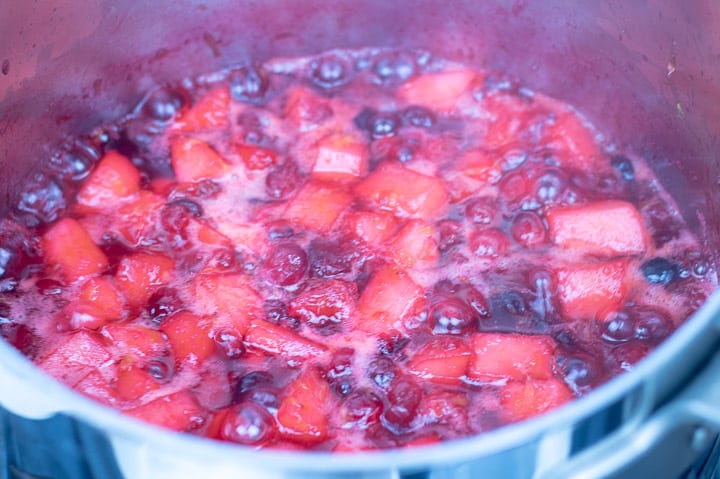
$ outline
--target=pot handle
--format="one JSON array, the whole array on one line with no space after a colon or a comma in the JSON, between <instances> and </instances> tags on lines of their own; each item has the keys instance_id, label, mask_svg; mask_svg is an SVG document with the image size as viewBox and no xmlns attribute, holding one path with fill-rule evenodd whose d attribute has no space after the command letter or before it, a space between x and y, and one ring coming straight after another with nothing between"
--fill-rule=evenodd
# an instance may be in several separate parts
<instances>
[{"instance_id":1,"label":"pot handle","mask_svg":"<svg viewBox=\"0 0 720 479\"><path fill-rule=\"evenodd\" d=\"M633 479L641 477L676 478L682 477L709 477L708 468L715 470L720 452L720 441L718 434L720 430L720 352L716 352L699 374L685 389L670 401L662 406L645 421L637 426L625 428L599 445L579 454L564 465L544 475L543 479L559 478L588 479L604 478L623 479ZM688 476L691 471L697 474Z\"/></svg>"}]
</instances>

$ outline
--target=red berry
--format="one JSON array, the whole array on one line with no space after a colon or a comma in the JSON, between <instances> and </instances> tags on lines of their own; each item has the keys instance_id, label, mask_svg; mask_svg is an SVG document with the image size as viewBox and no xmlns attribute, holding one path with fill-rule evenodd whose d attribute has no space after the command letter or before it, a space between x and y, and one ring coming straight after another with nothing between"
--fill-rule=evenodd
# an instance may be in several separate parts
<instances>
[{"instance_id":1,"label":"red berry","mask_svg":"<svg viewBox=\"0 0 720 479\"><path fill-rule=\"evenodd\" d=\"M527 248L532 248L546 243L548 238L546 229L541 218L535 212L520 212L514 219L510 229L511 235L518 243Z\"/></svg>"},{"instance_id":2,"label":"red berry","mask_svg":"<svg viewBox=\"0 0 720 479\"><path fill-rule=\"evenodd\" d=\"M232 406L225 417L220 430L220 437L225 440L241 444L248 445L259 446L268 442L274 437L276 428L274 419L267 411L257 404L250 402L246 402Z\"/></svg>"},{"instance_id":3,"label":"red berry","mask_svg":"<svg viewBox=\"0 0 720 479\"><path fill-rule=\"evenodd\" d=\"M282 243L273 247L268 253L263 266L263 271L266 278L271 282L280 286L288 286L299 283L305 275L308 265L308 261L306 253L301 247L294 243Z\"/></svg>"}]
</instances>

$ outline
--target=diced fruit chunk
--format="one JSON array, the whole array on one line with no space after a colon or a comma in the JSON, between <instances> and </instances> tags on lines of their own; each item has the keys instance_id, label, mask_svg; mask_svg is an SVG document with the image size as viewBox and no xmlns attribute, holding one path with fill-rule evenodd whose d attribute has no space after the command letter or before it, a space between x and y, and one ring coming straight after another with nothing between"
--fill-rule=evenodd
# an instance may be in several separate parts
<instances>
[{"instance_id":1,"label":"diced fruit chunk","mask_svg":"<svg viewBox=\"0 0 720 479\"><path fill-rule=\"evenodd\" d=\"M553 124L545 133L547 142L555 147L560 154L562 163L573 167L592 170L595 166L595 160L601 156L595 137L595 132L574 112L568 111L558 113Z\"/></svg>"},{"instance_id":2,"label":"diced fruit chunk","mask_svg":"<svg viewBox=\"0 0 720 479\"><path fill-rule=\"evenodd\" d=\"M202 140L194 138L180 136L175 138L171 142L171 160L173 169L179 182L192 182L209 178L216 178L222 176L228 172L229 168L224 159L208 144Z\"/></svg>"},{"instance_id":3,"label":"diced fruit chunk","mask_svg":"<svg viewBox=\"0 0 720 479\"><path fill-rule=\"evenodd\" d=\"M122 239L130 246L135 246L152 237L154 228L156 227L160 210L165 203L164 199L160 196L152 193L145 190L141 190L136 198L125 203L118 209L118 214L111 225L112 229L118 232Z\"/></svg>"},{"instance_id":4,"label":"diced fruit chunk","mask_svg":"<svg viewBox=\"0 0 720 479\"><path fill-rule=\"evenodd\" d=\"M469 70L457 70L422 75L406 82L399 88L399 96L408 103L419 105L436 110L447 110L453 108L461 96L469 91L471 85L477 77L477 73Z\"/></svg>"},{"instance_id":5,"label":"diced fruit chunk","mask_svg":"<svg viewBox=\"0 0 720 479\"><path fill-rule=\"evenodd\" d=\"M295 126L301 130L311 130L324 122L331 117L333 112L327 101L323 99L309 89L301 87L295 87L290 90L287 97L284 110L285 117Z\"/></svg>"},{"instance_id":6,"label":"diced fruit chunk","mask_svg":"<svg viewBox=\"0 0 720 479\"><path fill-rule=\"evenodd\" d=\"M572 399L573 395L567 385L560 380L551 378L546 380L533 380L525 382L510 382L503 387L501 393L501 404L509 420L519 421L546 412L563 404Z\"/></svg>"},{"instance_id":7,"label":"diced fruit chunk","mask_svg":"<svg viewBox=\"0 0 720 479\"><path fill-rule=\"evenodd\" d=\"M289 203L285 212L285 217L289 220L306 228L324 232L329 230L341 214L354 201L352 196L339 188L319 183L310 182L305 185Z\"/></svg>"},{"instance_id":8,"label":"diced fruit chunk","mask_svg":"<svg viewBox=\"0 0 720 479\"><path fill-rule=\"evenodd\" d=\"M277 419L281 435L291 440L304 443L314 443L323 441L328 433L328 414L326 410L330 392L328 385L314 369L305 369L287 388L277 413Z\"/></svg>"},{"instance_id":9,"label":"diced fruit chunk","mask_svg":"<svg viewBox=\"0 0 720 479\"><path fill-rule=\"evenodd\" d=\"M352 316L355 309L357 293L357 288L354 283L335 279L324 282L322 285L307 290L302 293L291 302L288 309L289 314L300 319L313 326L321 327L330 325L347 323Z\"/></svg>"},{"instance_id":10,"label":"diced fruit chunk","mask_svg":"<svg viewBox=\"0 0 720 479\"><path fill-rule=\"evenodd\" d=\"M240 145L236 145L235 150L240 157L247 168L251 170L262 170L270 167L276 164L278 160L278 153L270 149L261 147L254 145L248 145L242 144Z\"/></svg>"},{"instance_id":11,"label":"diced fruit chunk","mask_svg":"<svg viewBox=\"0 0 720 479\"><path fill-rule=\"evenodd\" d=\"M439 254L435 236L435 229L431 225L419 220L411 220L400 230L389 246L389 250L393 258L400 266L408 268L416 265L416 263L434 263L439 258Z\"/></svg>"},{"instance_id":12,"label":"diced fruit chunk","mask_svg":"<svg viewBox=\"0 0 720 479\"><path fill-rule=\"evenodd\" d=\"M159 358L166 358L170 353L170 346L162 332L136 324L120 323L112 323L104 326L101 332L103 337L107 339L111 349L119 354L119 356L131 356L137 360Z\"/></svg>"},{"instance_id":13,"label":"diced fruit chunk","mask_svg":"<svg viewBox=\"0 0 720 479\"><path fill-rule=\"evenodd\" d=\"M86 331L78 331L65 338L51 353L40 360L38 364L44 371L70 386L74 386L90 373L96 371L106 363L112 359L102 338L94 333Z\"/></svg>"},{"instance_id":14,"label":"diced fruit chunk","mask_svg":"<svg viewBox=\"0 0 720 479\"><path fill-rule=\"evenodd\" d=\"M625 296L627 288L626 281L627 262L623 259L614 261L569 267L557 271L558 283L558 293L564 314L568 317L574 319L593 319L599 311L621 303Z\"/></svg>"},{"instance_id":15,"label":"diced fruit chunk","mask_svg":"<svg viewBox=\"0 0 720 479\"><path fill-rule=\"evenodd\" d=\"M88 233L78 221L70 218L63 218L53 225L43 236L43 243L47 264L58 267L66 280L71 283L81 277L101 272L108 267L108 261L106 256L94 242Z\"/></svg>"},{"instance_id":16,"label":"diced fruit chunk","mask_svg":"<svg viewBox=\"0 0 720 479\"><path fill-rule=\"evenodd\" d=\"M157 287L168 283L171 279L175 270L174 262L170 259L161 255L145 253L137 253L121 259L115 278L118 285L125 297L129 306L134 308L144 305Z\"/></svg>"},{"instance_id":17,"label":"diced fruit chunk","mask_svg":"<svg viewBox=\"0 0 720 479\"><path fill-rule=\"evenodd\" d=\"M124 357L118 365L116 385L117 396L121 399L130 401L139 399L148 392L158 389L160 386L159 382L148 372L147 368L142 368L143 363L136 361L132 356Z\"/></svg>"},{"instance_id":18,"label":"diced fruit chunk","mask_svg":"<svg viewBox=\"0 0 720 479\"><path fill-rule=\"evenodd\" d=\"M355 235L370 245L377 247L381 245L393 235L397 226L397 221L391 213L385 212L369 212L361 211L359 212L352 212L347 215L345 223L352 232Z\"/></svg>"},{"instance_id":19,"label":"diced fruit chunk","mask_svg":"<svg viewBox=\"0 0 720 479\"><path fill-rule=\"evenodd\" d=\"M192 132L227 126L228 118L230 95L228 88L221 87L211 90L202 97L189 109L184 112L175 122L173 126L174 130L182 132Z\"/></svg>"},{"instance_id":20,"label":"diced fruit chunk","mask_svg":"<svg viewBox=\"0 0 720 479\"><path fill-rule=\"evenodd\" d=\"M152 423L159 426L178 431L190 431L199 427L205 422L206 416L206 411L201 407L192 393L182 389L181 391L165 396L160 397L140 406L123 411L127 414L141 420Z\"/></svg>"},{"instance_id":21,"label":"diced fruit chunk","mask_svg":"<svg viewBox=\"0 0 720 479\"><path fill-rule=\"evenodd\" d=\"M636 208L630 203L622 201L610 200L575 206L569 206L551 209L546 213L551 237L554 243L564 248L581 248L594 255L601 256L628 255L643 253L647 250L647 233L643 225L642 219Z\"/></svg>"},{"instance_id":22,"label":"diced fruit chunk","mask_svg":"<svg viewBox=\"0 0 720 479\"><path fill-rule=\"evenodd\" d=\"M463 339L455 338L438 338L432 340L416 353L408 363L409 370L415 375L432 381L444 383L457 383L465 375L472 356L472 351Z\"/></svg>"},{"instance_id":23,"label":"diced fruit chunk","mask_svg":"<svg viewBox=\"0 0 720 479\"><path fill-rule=\"evenodd\" d=\"M194 364L199 364L213 354L215 347L214 341L210 335L212 324L210 319L197 316L187 311L180 311L165 320L162 325L162 330L166 335L178 362L188 362Z\"/></svg>"},{"instance_id":24,"label":"diced fruit chunk","mask_svg":"<svg viewBox=\"0 0 720 479\"><path fill-rule=\"evenodd\" d=\"M369 328L373 330L379 328L384 331L410 315L423 298L423 289L412 280L406 271L392 266L388 266L374 273L361 296L358 307L362 321L361 327Z\"/></svg>"},{"instance_id":25,"label":"diced fruit chunk","mask_svg":"<svg viewBox=\"0 0 720 479\"><path fill-rule=\"evenodd\" d=\"M77 202L81 209L94 210L102 210L118 202L118 200L129 196L139 191L140 185L140 172L126 157L115 151L109 151L100 161L95 169L84 183L77 196Z\"/></svg>"},{"instance_id":26,"label":"diced fruit chunk","mask_svg":"<svg viewBox=\"0 0 720 479\"><path fill-rule=\"evenodd\" d=\"M448 195L442 180L438 178L417 173L395 163L383 163L366 178L355 187L355 192L362 202L373 208L393 212L396 216L417 218L431 221L440 217L447 210L448 200Z\"/></svg>"},{"instance_id":27,"label":"diced fruit chunk","mask_svg":"<svg viewBox=\"0 0 720 479\"><path fill-rule=\"evenodd\" d=\"M75 329L83 328L96 329L111 321L121 319L125 315L123 302L119 292L111 278L103 276L89 279L81 286L78 298L69 304L65 311L68 315L71 327Z\"/></svg>"},{"instance_id":28,"label":"diced fruit chunk","mask_svg":"<svg viewBox=\"0 0 720 479\"><path fill-rule=\"evenodd\" d=\"M343 134L334 134L321 139L317 146L317 154L312 171L313 176L323 180L351 180L363 176L367 169L367 148L364 143L351 135Z\"/></svg>"},{"instance_id":29,"label":"diced fruit chunk","mask_svg":"<svg viewBox=\"0 0 720 479\"><path fill-rule=\"evenodd\" d=\"M548 337L513 334L487 333L478 333L472 336L472 348L474 355L469 365L468 376L473 379L488 382L506 379L525 380L529 378L536 379L550 379L553 374L555 346L553 340Z\"/></svg>"},{"instance_id":30,"label":"diced fruit chunk","mask_svg":"<svg viewBox=\"0 0 720 479\"><path fill-rule=\"evenodd\" d=\"M194 297L197 308L205 314L217 316L216 324L218 327L222 325L228 326L244 335L251 320L262 317L262 308L260 298L244 276L238 275L202 275L197 277L194 283Z\"/></svg>"},{"instance_id":31,"label":"diced fruit chunk","mask_svg":"<svg viewBox=\"0 0 720 479\"><path fill-rule=\"evenodd\" d=\"M294 363L323 355L326 351L326 347L283 327L279 326L260 320L261 321L254 321L249 327L244 340L246 345L252 348L274 355L279 356Z\"/></svg>"}]
</instances>

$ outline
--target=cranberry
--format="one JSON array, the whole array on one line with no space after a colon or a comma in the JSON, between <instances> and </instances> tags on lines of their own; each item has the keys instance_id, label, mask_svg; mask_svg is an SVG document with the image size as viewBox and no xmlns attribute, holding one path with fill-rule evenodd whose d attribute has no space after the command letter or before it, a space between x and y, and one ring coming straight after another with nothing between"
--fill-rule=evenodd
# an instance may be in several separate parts
<instances>
[{"instance_id":1,"label":"cranberry","mask_svg":"<svg viewBox=\"0 0 720 479\"><path fill-rule=\"evenodd\" d=\"M486 298L483 294L473 287L469 285L463 285L458 291L458 295L466 304L470 306L477 316L481 318L487 318L490 314Z\"/></svg>"},{"instance_id":2,"label":"cranberry","mask_svg":"<svg viewBox=\"0 0 720 479\"><path fill-rule=\"evenodd\" d=\"M546 243L548 239L547 231L540 216L533 212L520 212L514 219L510 228L510 232L515 241L527 248L532 248Z\"/></svg>"},{"instance_id":3,"label":"cranberry","mask_svg":"<svg viewBox=\"0 0 720 479\"><path fill-rule=\"evenodd\" d=\"M458 221L452 220L442 220L435 225L438 236L438 247L440 251L444 251L451 247L463 243L463 237L461 229L461 225Z\"/></svg>"},{"instance_id":4,"label":"cranberry","mask_svg":"<svg viewBox=\"0 0 720 479\"><path fill-rule=\"evenodd\" d=\"M38 280L35 284L35 286L40 294L47 296L54 296L61 295L65 286L61 282L54 279L48 278L43 278Z\"/></svg>"},{"instance_id":5,"label":"cranberry","mask_svg":"<svg viewBox=\"0 0 720 479\"><path fill-rule=\"evenodd\" d=\"M387 112L379 112L372 116L369 122L368 128L372 137L377 139L383 137L394 136L398 127L399 120L394 114Z\"/></svg>"},{"instance_id":6,"label":"cranberry","mask_svg":"<svg viewBox=\"0 0 720 479\"><path fill-rule=\"evenodd\" d=\"M623 179L627 181L631 181L635 179L635 173L634 168L632 162L628 158L623 155L616 155L611 158L611 164L621 175Z\"/></svg>"},{"instance_id":7,"label":"cranberry","mask_svg":"<svg viewBox=\"0 0 720 479\"><path fill-rule=\"evenodd\" d=\"M97 154L93 154L89 148L76 147L51 157L49 166L60 178L67 179L74 181L80 181L88 176L97 158Z\"/></svg>"},{"instance_id":8,"label":"cranberry","mask_svg":"<svg viewBox=\"0 0 720 479\"><path fill-rule=\"evenodd\" d=\"M253 445L258 446L268 442L274 437L276 427L273 417L265 409L254 403L250 402L246 402L231 407L223 421L220 431L220 437L225 440L247 445Z\"/></svg>"},{"instance_id":9,"label":"cranberry","mask_svg":"<svg viewBox=\"0 0 720 479\"><path fill-rule=\"evenodd\" d=\"M632 319L626 311L619 311L611 310L600 315L602 338L607 341L613 343L620 343L630 341L635 336L635 326Z\"/></svg>"},{"instance_id":10,"label":"cranberry","mask_svg":"<svg viewBox=\"0 0 720 479\"><path fill-rule=\"evenodd\" d=\"M471 252L477 256L484 257L496 257L505 255L509 247L509 241L506 235L497 229L490 229L482 230L476 229L471 232L468 243L469 242Z\"/></svg>"},{"instance_id":11,"label":"cranberry","mask_svg":"<svg viewBox=\"0 0 720 479\"><path fill-rule=\"evenodd\" d=\"M143 104L142 110L145 115L153 119L163 122L167 121L173 118L183 107L189 103L189 96L183 89L177 88L164 87L156 90L150 94Z\"/></svg>"},{"instance_id":12,"label":"cranberry","mask_svg":"<svg viewBox=\"0 0 720 479\"><path fill-rule=\"evenodd\" d=\"M28 226L32 227L47 223L53 222L59 218L67 206L67 194L59 184L51 177L44 174L36 174L22 194L16 208L24 223Z\"/></svg>"},{"instance_id":13,"label":"cranberry","mask_svg":"<svg viewBox=\"0 0 720 479\"><path fill-rule=\"evenodd\" d=\"M472 199L465 204L465 217L470 221L477 224L487 225L493 222L495 217L496 206L491 198L479 197Z\"/></svg>"},{"instance_id":14,"label":"cranberry","mask_svg":"<svg viewBox=\"0 0 720 479\"><path fill-rule=\"evenodd\" d=\"M471 308L464 302L457 298L449 296L441 296L437 298L433 298L433 303L430 309L429 318L435 334L460 334L468 330L477 329L477 317Z\"/></svg>"},{"instance_id":15,"label":"cranberry","mask_svg":"<svg viewBox=\"0 0 720 479\"><path fill-rule=\"evenodd\" d=\"M163 383L169 381L172 375L173 371L170 363L166 361L154 359L149 361L145 368L148 374L153 378L159 382Z\"/></svg>"},{"instance_id":16,"label":"cranberry","mask_svg":"<svg viewBox=\"0 0 720 479\"><path fill-rule=\"evenodd\" d=\"M566 382L575 393L583 393L589 391L591 387L599 382L600 376L600 367L595 360L586 356L564 356L560 355L557 361L562 374Z\"/></svg>"},{"instance_id":17,"label":"cranberry","mask_svg":"<svg viewBox=\"0 0 720 479\"><path fill-rule=\"evenodd\" d=\"M266 227L268 234L268 238L272 240L282 239L286 239L292 237L295 232L290 224L282 220L278 220L266 225Z\"/></svg>"},{"instance_id":18,"label":"cranberry","mask_svg":"<svg viewBox=\"0 0 720 479\"><path fill-rule=\"evenodd\" d=\"M367 369L368 377L376 384L383 389L387 388L395 377L397 370L394 362L389 358L380 356L373 359L369 364Z\"/></svg>"},{"instance_id":19,"label":"cranberry","mask_svg":"<svg viewBox=\"0 0 720 479\"><path fill-rule=\"evenodd\" d=\"M299 319L289 316L286 304L278 300L269 300L264 303L263 307L268 321L278 324L282 324L292 329L296 329L300 327L301 323Z\"/></svg>"},{"instance_id":20,"label":"cranberry","mask_svg":"<svg viewBox=\"0 0 720 479\"><path fill-rule=\"evenodd\" d=\"M175 200L170 202L165 205L166 208L182 207L190 216L197 218L203 217L203 208L196 202L186 198L181 199Z\"/></svg>"},{"instance_id":21,"label":"cranberry","mask_svg":"<svg viewBox=\"0 0 720 479\"><path fill-rule=\"evenodd\" d=\"M551 167L546 169L539 173L533 181L532 189L535 197L541 204L549 204L557 202L563 197L563 193L566 191L568 184L568 179L566 174L560 169Z\"/></svg>"},{"instance_id":22,"label":"cranberry","mask_svg":"<svg viewBox=\"0 0 720 479\"><path fill-rule=\"evenodd\" d=\"M354 350L350 348L342 348L335 352L328 367L324 373L330 384L331 388L339 398L346 396L352 392L355 386L352 374L352 363Z\"/></svg>"},{"instance_id":23,"label":"cranberry","mask_svg":"<svg viewBox=\"0 0 720 479\"><path fill-rule=\"evenodd\" d=\"M377 81L385 83L388 82L401 82L411 77L415 72L415 61L408 55L401 52L390 52L379 55L376 59L372 69Z\"/></svg>"},{"instance_id":24,"label":"cranberry","mask_svg":"<svg viewBox=\"0 0 720 479\"><path fill-rule=\"evenodd\" d=\"M398 353L410 342L410 338L397 331L393 331L390 333L380 334L378 337L378 344L377 349L380 354L387 356L394 355Z\"/></svg>"},{"instance_id":25,"label":"cranberry","mask_svg":"<svg viewBox=\"0 0 720 479\"><path fill-rule=\"evenodd\" d=\"M543 319L548 320L553 319L556 308L554 302L554 294L557 288L557 279L555 274L551 271L543 269L535 269L528 275L528 279L531 289L535 294L535 299L532 303L533 308Z\"/></svg>"},{"instance_id":26,"label":"cranberry","mask_svg":"<svg viewBox=\"0 0 720 479\"><path fill-rule=\"evenodd\" d=\"M240 334L231 329L220 329L213 334L213 339L215 343L227 358L234 359L241 357L245 352L245 348Z\"/></svg>"},{"instance_id":27,"label":"cranberry","mask_svg":"<svg viewBox=\"0 0 720 479\"><path fill-rule=\"evenodd\" d=\"M310 270L312 275L318 277L329 278L348 273L353 269L353 262L356 258L356 254L353 247L356 245L320 239L315 239L310 244L308 250L310 261Z\"/></svg>"},{"instance_id":28,"label":"cranberry","mask_svg":"<svg viewBox=\"0 0 720 479\"><path fill-rule=\"evenodd\" d=\"M503 293L497 298L496 304L500 306L505 312L514 315L522 315L526 313L528 309L525 299L518 291L511 290Z\"/></svg>"},{"instance_id":29,"label":"cranberry","mask_svg":"<svg viewBox=\"0 0 720 479\"><path fill-rule=\"evenodd\" d=\"M280 403L279 396L274 386L274 378L269 372L263 371L254 371L242 377L238 382L235 391L234 399L236 402L247 401L251 401L264 407L270 410L277 409Z\"/></svg>"},{"instance_id":30,"label":"cranberry","mask_svg":"<svg viewBox=\"0 0 720 479\"><path fill-rule=\"evenodd\" d=\"M396 431L400 431L408 427L411 422L416 416L418 407L422 396L422 389L413 380L407 377L397 377L391 384L388 394L389 408L385 410L383 416L390 429Z\"/></svg>"},{"instance_id":31,"label":"cranberry","mask_svg":"<svg viewBox=\"0 0 720 479\"><path fill-rule=\"evenodd\" d=\"M330 88L342 85L349 80L349 68L347 62L338 55L331 54L315 60L311 64L311 76L313 81L318 85L324 88Z\"/></svg>"},{"instance_id":32,"label":"cranberry","mask_svg":"<svg viewBox=\"0 0 720 479\"><path fill-rule=\"evenodd\" d=\"M192 183L181 183L170 193L169 200L181 199L189 196L192 197L201 199L212 198L218 195L222 190L221 185L209 179L205 179Z\"/></svg>"},{"instance_id":33,"label":"cranberry","mask_svg":"<svg viewBox=\"0 0 720 479\"><path fill-rule=\"evenodd\" d=\"M632 308L630 312L634 320L634 334L635 338L652 345L658 344L668 336L672 330L672 324L670 318L666 313L654 308L643 307Z\"/></svg>"},{"instance_id":34,"label":"cranberry","mask_svg":"<svg viewBox=\"0 0 720 479\"><path fill-rule=\"evenodd\" d=\"M230 91L234 99L242 101L249 101L254 102L262 99L265 95L268 89L269 83L269 73L260 66L249 65L238 68L231 71L228 76L228 80L230 85Z\"/></svg>"},{"instance_id":35,"label":"cranberry","mask_svg":"<svg viewBox=\"0 0 720 479\"><path fill-rule=\"evenodd\" d=\"M383 402L375 393L367 389L360 389L351 393L346 397L341 406L341 416L345 421L353 426L362 430L367 429L369 426L378 422L383 411Z\"/></svg>"},{"instance_id":36,"label":"cranberry","mask_svg":"<svg viewBox=\"0 0 720 479\"><path fill-rule=\"evenodd\" d=\"M181 300L178 292L175 288L167 287L161 287L152 294L147 303L146 308L153 322L160 323L176 312L185 308Z\"/></svg>"},{"instance_id":37,"label":"cranberry","mask_svg":"<svg viewBox=\"0 0 720 479\"><path fill-rule=\"evenodd\" d=\"M281 199L285 198L298 188L301 180L299 171L296 162L290 159L288 159L270 171L266 177L265 184L265 190L269 197L276 199Z\"/></svg>"},{"instance_id":38,"label":"cranberry","mask_svg":"<svg viewBox=\"0 0 720 479\"><path fill-rule=\"evenodd\" d=\"M499 193L506 202L512 205L518 204L528 195L530 188L529 180L526 174L521 171L514 171L505 175L499 184Z\"/></svg>"},{"instance_id":39,"label":"cranberry","mask_svg":"<svg viewBox=\"0 0 720 479\"><path fill-rule=\"evenodd\" d=\"M411 106L402 111L402 120L404 125L415 127L429 129L435 124L435 117L431 111L421 106Z\"/></svg>"},{"instance_id":40,"label":"cranberry","mask_svg":"<svg viewBox=\"0 0 720 479\"><path fill-rule=\"evenodd\" d=\"M641 270L648 283L653 284L667 285L674 281L678 275L678 265L662 257L656 257L642 264Z\"/></svg>"},{"instance_id":41,"label":"cranberry","mask_svg":"<svg viewBox=\"0 0 720 479\"><path fill-rule=\"evenodd\" d=\"M673 211L672 212L662 200L655 200L643 208L644 215L650 224L650 228L654 242L658 249L667 243L679 237L682 224L678 219Z\"/></svg>"},{"instance_id":42,"label":"cranberry","mask_svg":"<svg viewBox=\"0 0 720 479\"><path fill-rule=\"evenodd\" d=\"M39 255L39 250L38 239L28 230L19 224L9 220L0 221L0 278L5 279L23 279L33 272L39 269L42 264L42 259Z\"/></svg>"},{"instance_id":43,"label":"cranberry","mask_svg":"<svg viewBox=\"0 0 720 479\"><path fill-rule=\"evenodd\" d=\"M298 244L286 242L276 245L269 251L263 265L263 270L267 279L271 282L280 286L290 286L296 284L304 277L308 267L308 259L304 250Z\"/></svg>"}]
</instances>

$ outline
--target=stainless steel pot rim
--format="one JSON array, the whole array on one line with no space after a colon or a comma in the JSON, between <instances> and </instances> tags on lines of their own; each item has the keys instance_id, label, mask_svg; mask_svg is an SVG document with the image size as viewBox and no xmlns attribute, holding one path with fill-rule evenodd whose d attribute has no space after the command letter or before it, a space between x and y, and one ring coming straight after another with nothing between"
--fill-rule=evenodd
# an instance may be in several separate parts
<instances>
[{"instance_id":1,"label":"stainless steel pot rim","mask_svg":"<svg viewBox=\"0 0 720 479\"><path fill-rule=\"evenodd\" d=\"M51 409L53 413L65 413L104 431L110 430L119 436L148 443L154 449L165 449L179 456L194 455L207 458L224 457L239 462L271 465L276 470L331 472L369 471L408 466L415 468L475 459L519 446L548 432L558 430L571 425L619 399L643 384L655 372L663 370L663 366L671 363L684 348L692 346L693 339L703 334L715 334L720 320L720 290L715 292L691 318L631 372L614 378L588 395L547 414L473 437L413 448L384 450L344 454L307 451L257 450L188 434L179 434L135 419L83 396L46 375L7 343L0 341L0 354L4 359L4 368L10 368L17 377L35 384L36 390L42 392L46 402L73 406Z\"/></svg>"}]
</instances>

